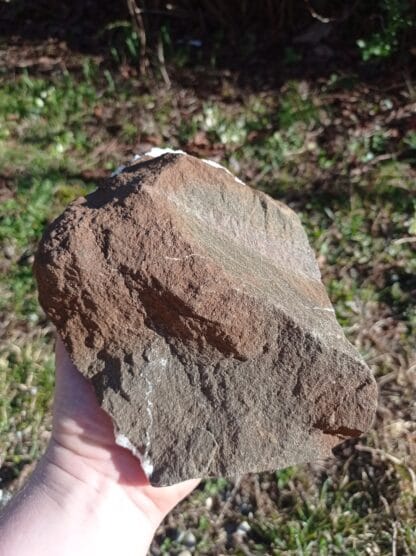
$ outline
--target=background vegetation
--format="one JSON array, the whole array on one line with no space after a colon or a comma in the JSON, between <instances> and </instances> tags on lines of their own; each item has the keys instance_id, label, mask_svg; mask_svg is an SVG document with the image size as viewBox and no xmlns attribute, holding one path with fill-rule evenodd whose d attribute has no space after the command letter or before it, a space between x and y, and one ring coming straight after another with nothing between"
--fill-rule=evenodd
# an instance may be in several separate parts
<instances>
[{"instance_id":1,"label":"background vegetation","mask_svg":"<svg viewBox=\"0 0 416 556\"><path fill-rule=\"evenodd\" d=\"M301 215L341 325L375 372L380 388L380 403L375 428L365 437L339 447L336 460L233 480L208 480L164 522L152 547L153 554L234 554L353 555L416 554L416 392L416 165L415 4L409 0L339 1L233 1L113 2L71 1L0 1L0 504L4 503L32 469L48 439L53 386L52 329L38 305L31 267L34 251L43 229L72 199L89 191L115 167L153 146L171 146L225 163L240 178L288 203Z\"/></svg>"}]
</instances>

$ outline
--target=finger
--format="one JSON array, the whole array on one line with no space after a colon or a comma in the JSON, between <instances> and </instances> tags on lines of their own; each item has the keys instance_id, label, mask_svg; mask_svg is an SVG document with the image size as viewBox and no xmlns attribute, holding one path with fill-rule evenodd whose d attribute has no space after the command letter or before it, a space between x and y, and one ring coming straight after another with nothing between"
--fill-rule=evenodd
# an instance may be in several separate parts
<instances>
[{"instance_id":1,"label":"finger","mask_svg":"<svg viewBox=\"0 0 416 556\"><path fill-rule=\"evenodd\" d=\"M149 489L149 497L151 497L154 502L162 512L168 512L195 489L202 479L191 479L166 487L154 487L150 486L144 488Z\"/></svg>"}]
</instances>

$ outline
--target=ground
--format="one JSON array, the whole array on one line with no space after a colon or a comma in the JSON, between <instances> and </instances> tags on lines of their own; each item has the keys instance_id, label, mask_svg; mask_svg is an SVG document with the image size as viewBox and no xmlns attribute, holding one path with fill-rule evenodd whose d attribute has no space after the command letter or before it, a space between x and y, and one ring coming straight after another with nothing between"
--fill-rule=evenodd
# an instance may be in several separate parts
<instances>
[{"instance_id":1,"label":"ground","mask_svg":"<svg viewBox=\"0 0 416 556\"><path fill-rule=\"evenodd\" d=\"M411 74L401 71L366 77L354 66L319 74L295 69L297 52L286 52L284 71L278 79L242 77L240 72L215 65L187 68L179 59L143 77L127 59L109 63L102 55L71 50L65 42L41 37L30 41L10 40L1 42L0 107L0 429L0 497L3 504L29 474L48 440L53 382L53 330L39 307L31 268L36 244L44 228L71 200L91 190L116 167L152 146L172 147L225 164L243 180L289 204L300 215L314 249L338 319L375 374L381 392L375 427L366 436L338 447L335 458L310 465L231 480L207 480L163 522L153 543L152 554L234 554L353 555L416 554L416 397L416 93Z\"/></svg>"}]
</instances>

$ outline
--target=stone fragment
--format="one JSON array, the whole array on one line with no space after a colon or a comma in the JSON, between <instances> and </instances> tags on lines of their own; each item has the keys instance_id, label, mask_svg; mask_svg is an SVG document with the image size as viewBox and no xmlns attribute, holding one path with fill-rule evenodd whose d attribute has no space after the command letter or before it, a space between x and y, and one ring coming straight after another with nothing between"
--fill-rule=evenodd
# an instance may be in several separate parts
<instances>
[{"instance_id":1,"label":"stone fragment","mask_svg":"<svg viewBox=\"0 0 416 556\"><path fill-rule=\"evenodd\" d=\"M185 531L187 532L182 532L178 535L177 542L189 548L191 548L195 546L197 541L195 535L190 531Z\"/></svg>"},{"instance_id":2,"label":"stone fragment","mask_svg":"<svg viewBox=\"0 0 416 556\"><path fill-rule=\"evenodd\" d=\"M344 335L320 279L319 269L298 217L289 207L243 184L221 166L178 152L155 151L120 171L89 196L74 201L47 230L37 252L35 268L41 304L61 336L76 366L93 383L99 402L113 420L117 442L139 455L153 485L166 485L194 477L229 476L275 469L328 456L339 441L362 434L371 425L376 406L377 390L371 372Z\"/></svg>"}]
</instances>

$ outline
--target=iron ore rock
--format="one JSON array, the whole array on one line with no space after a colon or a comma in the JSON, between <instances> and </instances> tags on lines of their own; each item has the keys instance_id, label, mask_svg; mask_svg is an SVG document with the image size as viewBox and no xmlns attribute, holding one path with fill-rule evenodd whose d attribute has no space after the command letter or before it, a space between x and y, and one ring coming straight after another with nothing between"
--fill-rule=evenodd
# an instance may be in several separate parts
<instances>
[{"instance_id":1,"label":"iron ore rock","mask_svg":"<svg viewBox=\"0 0 416 556\"><path fill-rule=\"evenodd\" d=\"M136 163L124 169L85 198L76 199L47 230L37 252L35 267L41 305L56 327L75 365L93 384L100 404L113 420L117 442L137 453L153 485L166 485L194 477L229 476L280 468L329 456L333 447L343 439L359 435L371 426L376 407L377 387L370 371L352 345L346 340L320 279L319 269L298 217L287 206L247 186L217 164L173 151L162 154L155 148Z\"/></svg>"}]
</instances>

